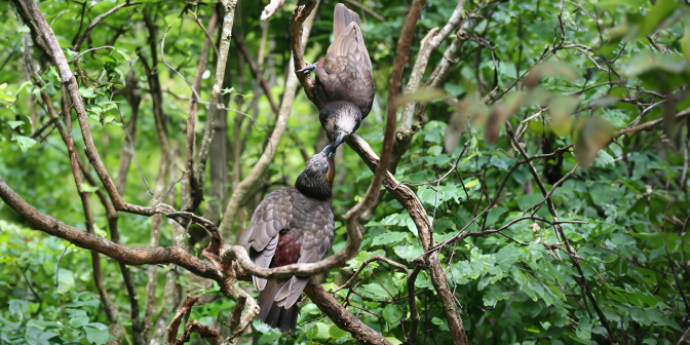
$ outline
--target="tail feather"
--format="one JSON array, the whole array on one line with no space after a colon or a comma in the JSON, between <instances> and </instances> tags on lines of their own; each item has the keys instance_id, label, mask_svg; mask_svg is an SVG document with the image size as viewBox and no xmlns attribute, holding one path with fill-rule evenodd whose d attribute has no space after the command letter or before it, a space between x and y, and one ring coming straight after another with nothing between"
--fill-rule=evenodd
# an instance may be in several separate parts
<instances>
[{"instance_id":1,"label":"tail feather","mask_svg":"<svg viewBox=\"0 0 690 345\"><path fill-rule=\"evenodd\" d=\"M292 332L296 329L296 325L299 309L296 303L288 308L280 307L274 301L276 295L284 283L280 284L274 280L269 280L264 289L259 296L259 305L261 309L259 317L263 322L273 328L278 328L283 332Z\"/></svg>"},{"instance_id":2,"label":"tail feather","mask_svg":"<svg viewBox=\"0 0 690 345\"><path fill-rule=\"evenodd\" d=\"M361 26L361 22L360 18L357 13L349 9L343 4L340 3L336 5L334 12L334 37L338 37L342 31L347 28L350 23L355 22L357 26Z\"/></svg>"}]
</instances>

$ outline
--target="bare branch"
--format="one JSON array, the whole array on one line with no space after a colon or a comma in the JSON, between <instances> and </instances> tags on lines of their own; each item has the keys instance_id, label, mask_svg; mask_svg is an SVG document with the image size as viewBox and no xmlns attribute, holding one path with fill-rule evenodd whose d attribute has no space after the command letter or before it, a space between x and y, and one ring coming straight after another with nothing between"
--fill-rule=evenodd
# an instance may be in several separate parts
<instances>
[{"instance_id":1,"label":"bare branch","mask_svg":"<svg viewBox=\"0 0 690 345\"><path fill-rule=\"evenodd\" d=\"M195 167L196 181L192 181L192 191L193 199L199 198L198 202L202 202L199 197L203 192L206 164L215 130L214 122L218 112L225 107L220 104L223 84L232 34L232 30L237 0L223 0L222 3L224 11L221 32L219 51L216 67L216 72L214 82L211 93L211 102L216 104L216 106L211 106L209 109L203 135L199 149ZM192 89L193 93L196 90ZM198 201L194 200L195 204Z\"/></svg>"},{"instance_id":2,"label":"bare branch","mask_svg":"<svg viewBox=\"0 0 690 345\"><path fill-rule=\"evenodd\" d=\"M194 167L194 156L196 141L195 131L198 103L198 99L196 95L200 90L201 83L203 74L207 67L210 48L212 41L207 37L203 43L198 65L192 84L192 89L197 91L190 95L186 126L186 130L187 134L186 138L185 161L184 169L187 175L186 185L183 184L181 200L182 209L186 211L192 211L196 209L201 201L203 189L198 187L197 178ZM214 11L208 24L209 30L214 31L216 27L218 18L218 14ZM191 187L196 194L194 198L190 198L189 191ZM191 201L190 205L187 201Z\"/></svg>"},{"instance_id":3,"label":"bare branch","mask_svg":"<svg viewBox=\"0 0 690 345\"><path fill-rule=\"evenodd\" d=\"M382 261L387 263L390 265L398 268L404 270L407 275L409 275L409 269L405 266L392 260L378 254L374 256L367 259L363 261L359 269L349 278L347 282L335 290L330 293L334 293L339 291L346 287L351 285L352 283L361 272L364 268L374 261Z\"/></svg>"},{"instance_id":4,"label":"bare branch","mask_svg":"<svg viewBox=\"0 0 690 345\"><path fill-rule=\"evenodd\" d=\"M278 11L287 1L288 0L271 0L269 4L265 7L263 11L262 10L261 19L262 21L266 21Z\"/></svg>"},{"instance_id":5,"label":"bare branch","mask_svg":"<svg viewBox=\"0 0 690 345\"><path fill-rule=\"evenodd\" d=\"M303 25L317 4L317 0L299 0L292 16L289 29L290 39L290 48L292 53L293 67L288 73L290 77L295 73L294 71L304 68L307 64L304 60L303 54L306 43L305 35L303 31ZM299 73L297 77L305 92L308 98L312 103L316 104L314 89L315 83L310 73ZM307 30L307 38L309 30ZM310 29L310 23L308 29Z\"/></svg>"},{"instance_id":6,"label":"bare branch","mask_svg":"<svg viewBox=\"0 0 690 345\"><path fill-rule=\"evenodd\" d=\"M168 328L168 341L170 345L178 344L177 338L178 330L184 315L190 313L192 308L198 300L200 296L187 296L184 302L182 307L177 311L170 324ZM183 344L183 341L178 342Z\"/></svg>"},{"instance_id":7,"label":"bare branch","mask_svg":"<svg viewBox=\"0 0 690 345\"><path fill-rule=\"evenodd\" d=\"M96 17L88 26L85 30L75 42L72 50L79 51L80 47L83 42L88 36L95 26L96 26L103 20L110 15L114 13L122 8L126 7L139 5L141 3L132 3L126 2L114 7L110 10ZM83 12L82 14L82 20L83 18Z\"/></svg>"}]
</instances>

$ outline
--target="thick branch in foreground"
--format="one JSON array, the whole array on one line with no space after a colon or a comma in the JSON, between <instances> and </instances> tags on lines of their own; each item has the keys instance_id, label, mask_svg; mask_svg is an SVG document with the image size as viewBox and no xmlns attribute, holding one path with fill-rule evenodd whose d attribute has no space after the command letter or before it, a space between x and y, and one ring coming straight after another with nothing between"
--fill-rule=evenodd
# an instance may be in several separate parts
<instances>
[{"instance_id":1,"label":"thick branch in foreground","mask_svg":"<svg viewBox=\"0 0 690 345\"><path fill-rule=\"evenodd\" d=\"M219 281L223 278L222 273L211 262L203 261L180 248L174 247L139 248L135 249L129 248L61 222L53 217L43 214L20 197L0 178L0 198L16 212L34 224L39 230L68 241L79 247L95 251L128 265L165 264L176 264L199 276Z\"/></svg>"},{"instance_id":2,"label":"thick branch in foreground","mask_svg":"<svg viewBox=\"0 0 690 345\"><path fill-rule=\"evenodd\" d=\"M426 211L414 192L409 187L400 184L390 172L386 171L383 183L389 193L407 210L417 229L425 251L433 245L432 228ZM428 258L432 282L441 300L449 322L449 327L453 336L454 344L469 344L460 315L451 292L448 287L447 278L439 260L437 251ZM379 159L365 140L356 135L348 137L347 143L362 159L369 167L373 171L379 163Z\"/></svg>"},{"instance_id":3,"label":"thick branch in foreground","mask_svg":"<svg viewBox=\"0 0 690 345\"><path fill-rule=\"evenodd\" d=\"M333 296L323 289L319 283L315 279L311 279L304 291L307 295L317 306L321 311L325 314L341 329L349 332L356 340L365 344L372 344L376 345L383 344L391 344L386 338L362 322L339 303Z\"/></svg>"}]
</instances>

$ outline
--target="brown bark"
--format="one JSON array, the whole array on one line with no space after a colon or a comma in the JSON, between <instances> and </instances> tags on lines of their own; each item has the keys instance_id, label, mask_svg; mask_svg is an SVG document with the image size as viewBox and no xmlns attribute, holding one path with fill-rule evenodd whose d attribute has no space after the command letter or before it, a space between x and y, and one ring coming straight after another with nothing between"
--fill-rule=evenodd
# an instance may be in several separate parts
<instances>
[{"instance_id":1,"label":"brown bark","mask_svg":"<svg viewBox=\"0 0 690 345\"><path fill-rule=\"evenodd\" d=\"M323 289L316 279L311 279L304 290L305 294L316 304L318 308L332 320L340 329L350 332L355 339L361 343L374 345L385 344L392 344L380 334L360 321L356 316L351 313L336 300L333 296Z\"/></svg>"},{"instance_id":2,"label":"brown bark","mask_svg":"<svg viewBox=\"0 0 690 345\"><path fill-rule=\"evenodd\" d=\"M180 248L172 247L140 248L134 249L123 246L114 242L63 223L56 219L39 211L25 201L18 195L0 178L0 197L7 205L36 226L40 230L49 234L66 240L79 247L96 251L125 264L134 265L176 264L199 276L219 281L223 279L222 274L214 264L199 259Z\"/></svg>"},{"instance_id":3,"label":"brown bark","mask_svg":"<svg viewBox=\"0 0 690 345\"><path fill-rule=\"evenodd\" d=\"M414 192L406 186L399 183L387 170L383 184L387 190L409 213L416 226L425 251L429 248L433 247L433 238L431 232L432 226L429 221L426 211ZM457 307L447 284L447 278L439 260L438 254L428 259L431 270L431 274L432 282L443 304L453 338L454 344L468 344L468 341L461 318L457 310ZM369 145L362 139L358 136L354 135L347 139L348 145L358 154L369 167L372 171L379 164L379 160Z\"/></svg>"}]
</instances>

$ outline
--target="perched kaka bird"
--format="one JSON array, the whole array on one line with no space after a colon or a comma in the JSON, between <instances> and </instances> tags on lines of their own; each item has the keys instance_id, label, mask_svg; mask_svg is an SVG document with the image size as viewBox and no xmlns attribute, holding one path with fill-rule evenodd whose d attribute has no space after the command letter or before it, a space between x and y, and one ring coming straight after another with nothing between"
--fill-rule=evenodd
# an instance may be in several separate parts
<instances>
[{"instance_id":1,"label":"perched kaka bird","mask_svg":"<svg viewBox=\"0 0 690 345\"><path fill-rule=\"evenodd\" d=\"M316 80L315 94L321 123L331 143L329 150L335 151L345 138L354 133L359 127L361 122L370 112L374 99L375 87L373 78L371 61L361 32L359 16L342 4L337 4L334 11L334 20L333 24L334 40L328 49L325 57L316 64L310 64L297 72L308 73L315 70Z\"/></svg>"},{"instance_id":2,"label":"perched kaka bird","mask_svg":"<svg viewBox=\"0 0 690 345\"><path fill-rule=\"evenodd\" d=\"M245 229L240 238L240 244L246 248L254 264L266 268L278 267L296 263L314 263L324 259L331 248L334 232L334 216L330 205L332 183L335 171L332 151L326 152L328 147L321 152L314 155L308 162L306 167L299 176L294 186L277 190L269 194L259 205L252 216L250 225ZM296 276L275 280L268 280L254 276L253 280L255 287L261 291L259 298L260 313L258 317L267 324L284 332L290 332L295 330L299 310L296 303L311 277L300 277Z\"/></svg>"}]
</instances>

